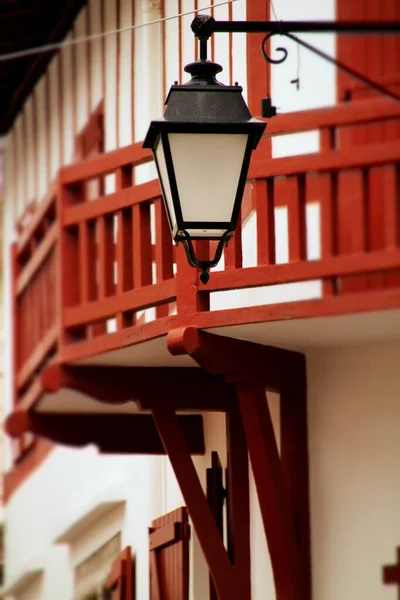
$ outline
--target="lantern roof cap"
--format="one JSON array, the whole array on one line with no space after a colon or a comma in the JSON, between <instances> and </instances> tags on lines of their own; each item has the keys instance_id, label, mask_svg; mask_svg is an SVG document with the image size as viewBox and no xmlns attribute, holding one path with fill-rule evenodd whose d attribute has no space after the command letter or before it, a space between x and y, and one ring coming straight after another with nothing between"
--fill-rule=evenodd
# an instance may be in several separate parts
<instances>
[{"instance_id":1,"label":"lantern roof cap","mask_svg":"<svg viewBox=\"0 0 400 600\"><path fill-rule=\"evenodd\" d=\"M163 117L152 121L144 142L143 147L153 147L161 130L172 131L171 127L178 127L181 133L186 127L190 129L194 126L198 126L198 133L207 132L210 127L219 127L219 133L248 133L254 135L254 147L256 146L265 128L265 122L253 119L242 95L243 88L237 84L233 86L226 86L216 79L216 74L222 71L222 66L207 60L198 60L186 66L185 71L191 74L191 79L183 85L172 85L166 100L166 109Z\"/></svg>"}]
</instances>

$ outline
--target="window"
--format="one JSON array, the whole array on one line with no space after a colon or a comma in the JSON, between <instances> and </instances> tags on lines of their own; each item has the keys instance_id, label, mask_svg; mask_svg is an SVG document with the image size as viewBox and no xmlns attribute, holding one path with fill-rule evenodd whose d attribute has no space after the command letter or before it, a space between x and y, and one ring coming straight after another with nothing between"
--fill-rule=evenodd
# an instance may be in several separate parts
<instances>
[{"instance_id":1,"label":"window","mask_svg":"<svg viewBox=\"0 0 400 600\"><path fill-rule=\"evenodd\" d=\"M94 552L82 562L75 567L75 600L106 600L109 598L106 588L106 583L112 564L119 555L121 551L121 534L118 533Z\"/></svg>"}]
</instances>

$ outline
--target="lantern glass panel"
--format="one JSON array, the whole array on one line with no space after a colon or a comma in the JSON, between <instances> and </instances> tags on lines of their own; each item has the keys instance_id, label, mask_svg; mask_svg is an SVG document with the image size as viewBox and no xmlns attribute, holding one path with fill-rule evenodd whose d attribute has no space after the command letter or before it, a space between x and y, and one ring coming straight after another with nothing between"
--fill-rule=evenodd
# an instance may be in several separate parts
<instances>
[{"instance_id":1,"label":"lantern glass panel","mask_svg":"<svg viewBox=\"0 0 400 600\"><path fill-rule=\"evenodd\" d=\"M169 133L169 140L172 159L183 219L183 222L195 222L200 224L204 222L227 223L231 221L234 207L248 139L248 134L233 134ZM192 230L187 232L206 236L207 232L200 227L199 232ZM215 235L221 235L225 230L209 230Z\"/></svg>"},{"instance_id":2,"label":"lantern glass panel","mask_svg":"<svg viewBox=\"0 0 400 600\"><path fill-rule=\"evenodd\" d=\"M172 197L170 182L167 169L163 145L160 137L155 150L155 156L157 164L159 175L163 192L164 200L167 206L166 207L169 214L170 222L171 229L174 229L176 225L176 217Z\"/></svg>"}]
</instances>

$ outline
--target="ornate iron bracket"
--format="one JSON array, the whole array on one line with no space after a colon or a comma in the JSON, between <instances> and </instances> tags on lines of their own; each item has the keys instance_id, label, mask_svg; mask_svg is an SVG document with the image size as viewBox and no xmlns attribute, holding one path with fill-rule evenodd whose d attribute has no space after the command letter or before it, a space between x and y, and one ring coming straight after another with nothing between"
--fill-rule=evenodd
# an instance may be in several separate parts
<instances>
[{"instance_id":1,"label":"ornate iron bracket","mask_svg":"<svg viewBox=\"0 0 400 600\"><path fill-rule=\"evenodd\" d=\"M325 33L370 35L383 34L400 35L400 22L391 21L383 22L347 22L325 21L294 21L290 22L280 21L217 21L209 15L197 15L191 25L192 31L200 41L201 51L203 58L207 58L207 41L213 33L222 32L262 33L266 34L261 46L262 53L267 63L276 65L282 64L288 56L288 50L280 45L276 50L281 53L281 57L273 58L268 54L267 45L270 39L276 35L284 36L309 50L367 86L396 101L400 101L400 95L372 80L338 60L330 56L311 44L297 37L294 33ZM273 116L274 112L269 110L267 117Z\"/></svg>"}]
</instances>

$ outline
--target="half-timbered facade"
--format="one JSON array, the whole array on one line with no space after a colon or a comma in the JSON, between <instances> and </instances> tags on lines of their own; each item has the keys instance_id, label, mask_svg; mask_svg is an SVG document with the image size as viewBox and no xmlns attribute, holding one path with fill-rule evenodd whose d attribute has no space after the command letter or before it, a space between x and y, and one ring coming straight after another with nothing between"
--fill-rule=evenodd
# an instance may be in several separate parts
<instances>
[{"instance_id":1,"label":"half-timbered facade","mask_svg":"<svg viewBox=\"0 0 400 600\"><path fill-rule=\"evenodd\" d=\"M277 600L395 599L400 579L394 566L400 539L400 402L400 104L363 88L320 59L288 43L289 57L283 65L268 67L260 51L263 35L216 34L211 41L211 58L224 66L220 81L241 84L252 115L259 116L261 100L269 95L279 114L271 119L252 161L237 232L206 287L187 263L182 247L173 247L151 153L141 146L150 121L160 116L171 83L185 81L184 65L199 57L190 24L197 10L223 20L316 19L399 20L400 1L334 0L244 0L212 2L205 0L91 0L66 4L45 40L66 40L62 48L34 61L14 89L0 119L5 151L4 242L7 430L6 517L6 577L2 592L16 600L130 600L277 599ZM305 35L319 47L382 84L400 92L400 37L336 37ZM0 9L0 27L10 32L29 18L23 1L17 9ZM214 249L201 241L196 248L204 257ZM268 49L273 54L283 42L276 36Z\"/></svg>"}]
</instances>

